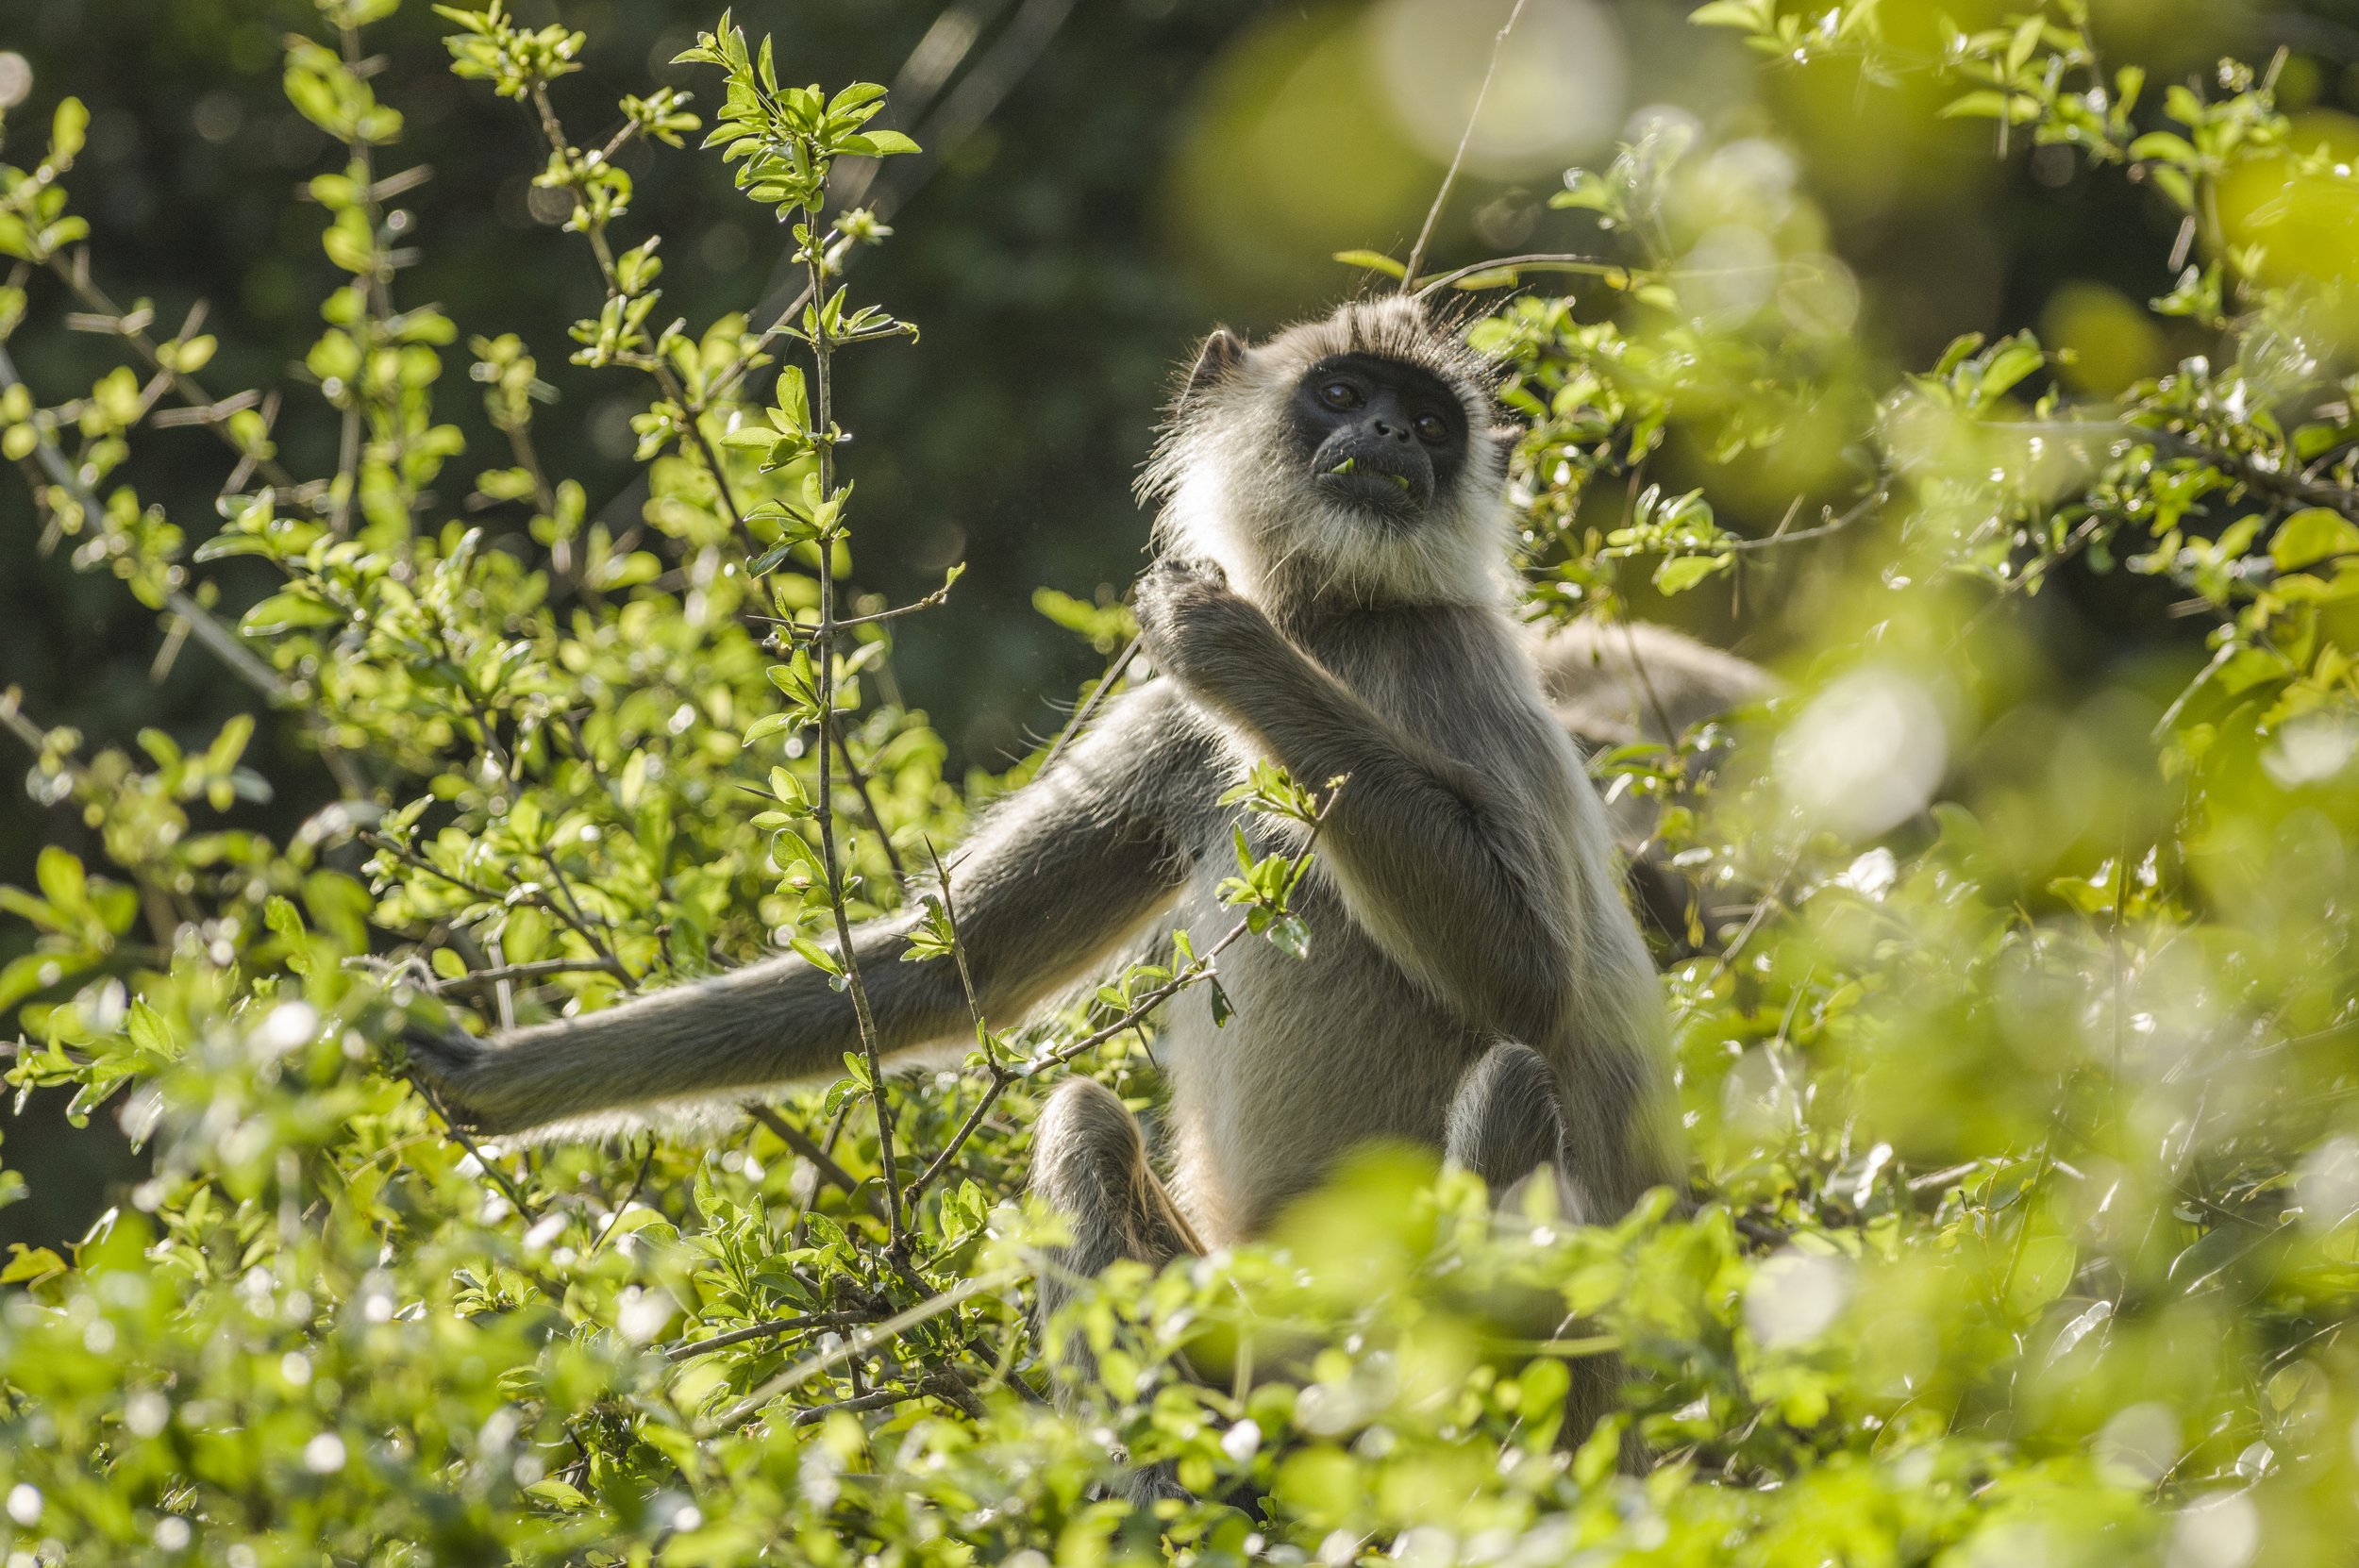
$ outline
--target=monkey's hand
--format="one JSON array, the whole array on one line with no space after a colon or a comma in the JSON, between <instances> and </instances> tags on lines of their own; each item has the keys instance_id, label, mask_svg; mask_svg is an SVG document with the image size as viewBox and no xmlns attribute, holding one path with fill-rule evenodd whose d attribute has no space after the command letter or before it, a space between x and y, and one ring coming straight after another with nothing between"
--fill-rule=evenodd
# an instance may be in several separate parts
<instances>
[{"instance_id":1,"label":"monkey's hand","mask_svg":"<svg viewBox=\"0 0 2359 1568\"><path fill-rule=\"evenodd\" d=\"M413 1021L401 1031L409 1073L454 1125L476 1132L492 1133L505 1130L513 1124L499 1106L496 1086L499 1048L451 1025L436 1027Z\"/></svg>"},{"instance_id":2,"label":"monkey's hand","mask_svg":"<svg viewBox=\"0 0 2359 1568\"><path fill-rule=\"evenodd\" d=\"M1135 604L1144 646L1154 667L1209 706L1225 709L1232 706L1228 694L1241 689L1259 671L1267 672L1272 659L1300 658L1258 608L1230 590L1217 565L1165 558L1153 565L1138 584Z\"/></svg>"}]
</instances>

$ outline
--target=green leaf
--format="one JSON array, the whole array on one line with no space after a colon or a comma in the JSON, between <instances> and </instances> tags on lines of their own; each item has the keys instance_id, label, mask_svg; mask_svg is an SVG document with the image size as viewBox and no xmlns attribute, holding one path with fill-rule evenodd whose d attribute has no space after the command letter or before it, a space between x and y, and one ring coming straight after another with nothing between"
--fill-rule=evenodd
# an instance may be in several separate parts
<instances>
[{"instance_id":1,"label":"green leaf","mask_svg":"<svg viewBox=\"0 0 2359 1568\"><path fill-rule=\"evenodd\" d=\"M1731 28L1753 32L1768 30L1774 23L1775 0L1713 0L1690 14L1690 24L1700 26Z\"/></svg>"},{"instance_id":2,"label":"green leaf","mask_svg":"<svg viewBox=\"0 0 2359 1568\"><path fill-rule=\"evenodd\" d=\"M87 108L78 97L67 96L59 102L52 118L49 160L53 167L62 169L71 165L84 146L91 117Z\"/></svg>"},{"instance_id":3,"label":"green leaf","mask_svg":"<svg viewBox=\"0 0 2359 1568\"><path fill-rule=\"evenodd\" d=\"M1334 253L1331 259L1344 264L1370 271L1397 279L1406 278L1406 265L1380 252L1364 249L1351 249Z\"/></svg>"},{"instance_id":4,"label":"green leaf","mask_svg":"<svg viewBox=\"0 0 2359 1568\"><path fill-rule=\"evenodd\" d=\"M40 851L36 863L36 881L42 894L52 907L62 913L86 909L89 904L87 880L82 862L67 850L54 844L45 846Z\"/></svg>"},{"instance_id":5,"label":"green leaf","mask_svg":"<svg viewBox=\"0 0 2359 1568\"><path fill-rule=\"evenodd\" d=\"M787 730L794 726L795 720L793 714L774 713L756 719L744 732L741 744L748 747L761 741Z\"/></svg>"},{"instance_id":6,"label":"green leaf","mask_svg":"<svg viewBox=\"0 0 2359 1568\"><path fill-rule=\"evenodd\" d=\"M67 1273L68 1266L62 1258L47 1247L29 1247L21 1243L10 1243L9 1249L11 1256L5 1264L0 1264L0 1284L13 1284L39 1280Z\"/></svg>"},{"instance_id":7,"label":"green leaf","mask_svg":"<svg viewBox=\"0 0 2359 1568\"><path fill-rule=\"evenodd\" d=\"M333 625L344 619L342 610L300 592L292 590L271 595L248 609L241 619L239 630L247 635L261 636Z\"/></svg>"},{"instance_id":8,"label":"green leaf","mask_svg":"<svg viewBox=\"0 0 2359 1568\"><path fill-rule=\"evenodd\" d=\"M1732 552L1717 555L1678 557L1663 560L1652 576L1656 589L1667 595L1687 592L1731 566L1735 559Z\"/></svg>"},{"instance_id":9,"label":"green leaf","mask_svg":"<svg viewBox=\"0 0 2359 1568\"><path fill-rule=\"evenodd\" d=\"M2272 562L2280 572L2291 572L2337 557L2359 555L2359 525L2332 510L2313 507L2287 517L2270 540L2269 552Z\"/></svg>"}]
</instances>

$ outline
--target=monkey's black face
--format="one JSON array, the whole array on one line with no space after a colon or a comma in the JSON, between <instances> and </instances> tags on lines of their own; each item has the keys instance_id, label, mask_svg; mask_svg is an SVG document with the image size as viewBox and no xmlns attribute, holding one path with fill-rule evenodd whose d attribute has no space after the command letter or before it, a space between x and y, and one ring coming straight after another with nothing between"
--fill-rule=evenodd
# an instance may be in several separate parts
<instances>
[{"instance_id":1,"label":"monkey's black face","mask_svg":"<svg viewBox=\"0 0 2359 1568\"><path fill-rule=\"evenodd\" d=\"M1437 377L1415 366L1369 355L1348 354L1323 359L1304 375L1287 407L1291 433L1320 490L1335 499L1388 519L1406 521L1423 514L1438 492L1455 479L1468 450L1465 416L1460 404Z\"/></svg>"}]
</instances>

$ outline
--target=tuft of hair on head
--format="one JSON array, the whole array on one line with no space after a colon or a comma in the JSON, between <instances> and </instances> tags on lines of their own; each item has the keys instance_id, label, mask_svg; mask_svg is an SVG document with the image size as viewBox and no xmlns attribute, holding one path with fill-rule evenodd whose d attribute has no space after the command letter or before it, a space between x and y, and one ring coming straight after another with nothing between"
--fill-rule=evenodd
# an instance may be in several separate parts
<instances>
[{"instance_id":1,"label":"tuft of hair on head","mask_svg":"<svg viewBox=\"0 0 2359 1568\"><path fill-rule=\"evenodd\" d=\"M1236 592L1274 611L1339 605L1498 604L1511 592L1511 522L1504 499L1507 459L1519 432L1500 409L1503 367L1466 343L1462 329L1467 311L1454 303L1392 293L1347 302L1321 319L1296 324L1256 345L1223 326L1207 338L1171 404L1163 429L1140 482L1141 498L1160 506L1155 531L1159 549L1219 564ZM1460 407L1468 446L1457 475L1414 523L1397 526L1379 524L1321 492L1286 445L1286 406L1301 377L1327 358L1355 353L1422 369L1448 391Z\"/></svg>"}]
</instances>

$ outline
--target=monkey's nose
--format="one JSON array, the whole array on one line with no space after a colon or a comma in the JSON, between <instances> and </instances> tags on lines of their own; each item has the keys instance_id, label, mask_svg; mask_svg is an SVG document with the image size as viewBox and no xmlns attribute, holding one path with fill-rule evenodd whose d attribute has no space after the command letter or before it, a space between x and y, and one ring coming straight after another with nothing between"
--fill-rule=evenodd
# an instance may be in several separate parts
<instances>
[{"instance_id":1,"label":"monkey's nose","mask_svg":"<svg viewBox=\"0 0 2359 1568\"><path fill-rule=\"evenodd\" d=\"M1371 422L1375 432L1380 438L1406 443L1412 439L1412 433L1407 425L1397 424L1380 417Z\"/></svg>"}]
</instances>

